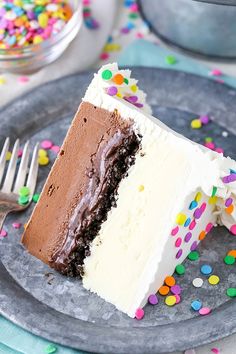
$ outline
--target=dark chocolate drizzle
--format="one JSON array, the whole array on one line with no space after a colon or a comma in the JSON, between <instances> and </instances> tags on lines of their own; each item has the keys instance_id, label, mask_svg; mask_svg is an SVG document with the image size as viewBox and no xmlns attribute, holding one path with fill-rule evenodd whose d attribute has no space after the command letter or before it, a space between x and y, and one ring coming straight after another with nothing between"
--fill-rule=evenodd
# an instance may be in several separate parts
<instances>
[{"instance_id":1,"label":"dark chocolate drizzle","mask_svg":"<svg viewBox=\"0 0 236 354\"><path fill-rule=\"evenodd\" d=\"M96 152L91 157L91 167L87 172L89 179L87 190L75 208L72 216L69 222L68 229L64 244L53 255L51 261L51 266L59 271L63 274L71 276L83 276L83 262L84 258L90 255L90 245L93 239L97 236L102 224L107 218L107 213L112 207L116 207L117 190L120 182L128 173L128 169L135 162L135 155L140 146L140 138L133 131L132 127L127 127L117 131L111 139L106 143L102 137Z\"/></svg>"}]
</instances>

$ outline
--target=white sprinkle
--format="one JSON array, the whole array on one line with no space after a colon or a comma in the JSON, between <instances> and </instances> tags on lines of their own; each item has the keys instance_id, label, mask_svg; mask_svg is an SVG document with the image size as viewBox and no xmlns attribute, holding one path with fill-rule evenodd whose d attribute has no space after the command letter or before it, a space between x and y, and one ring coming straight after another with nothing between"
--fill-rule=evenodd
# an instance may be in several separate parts
<instances>
[{"instance_id":1,"label":"white sprinkle","mask_svg":"<svg viewBox=\"0 0 236 354\"><path fill-rule=\"evenodd\" d=\"M227 131L223 131L222 134L223 137L228 137L228 132Z\"/></svg>"},{"instance_id":2,"label":"white sprinkle","mask_svg":"<svg viewBox=\"0 0 236 354\"><path fill-rule=\"evenodd\" d=\"M194 287L199 288L203 285L203 280L200 278L197 278L193 279L192 283Z\"/></svg>"}]
</instances>

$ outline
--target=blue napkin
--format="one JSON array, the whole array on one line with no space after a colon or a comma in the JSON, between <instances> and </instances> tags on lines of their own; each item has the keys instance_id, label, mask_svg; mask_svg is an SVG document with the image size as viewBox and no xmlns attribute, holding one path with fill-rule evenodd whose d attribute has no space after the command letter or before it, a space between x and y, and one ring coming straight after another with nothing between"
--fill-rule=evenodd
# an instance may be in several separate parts
<instances>
[{"instance_id":1,"label":"blue napkin","mask_svg":"<svg viewBox=\"0 0 236 354\"><path fill-rule=\"evenodd\" d=\"M203 76L208 76L210 70L194 60L175 53L144 40L137 40L130 45L122 54L118 61L119 65L128 66L144 66L165 68L184 71L197 74ZM0 317L0 354L41 354L46 353L45 349L50 343L50 342L32 334L24 330L2 317ZM83 354L82 352L67 348L56 344L57 349L56 354ZM236 79L225 75L221 78L231 86L236 87ZM166 56L173 55L176 59L176 64L171 65L166 62Z\"/></svg>"}]
</instances>

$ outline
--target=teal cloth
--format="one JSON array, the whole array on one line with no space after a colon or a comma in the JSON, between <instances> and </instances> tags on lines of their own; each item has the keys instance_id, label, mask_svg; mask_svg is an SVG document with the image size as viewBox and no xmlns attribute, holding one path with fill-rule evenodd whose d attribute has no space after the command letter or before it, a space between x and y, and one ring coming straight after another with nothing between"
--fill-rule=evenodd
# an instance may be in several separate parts
<instances>
[{"instance_id":1,"label":"teal cloth","mask_svg":"<svg viewBox=\"0 0 236 354\"><path fill-rule=\"evenodd\" d=\"M208 77L209 69L203 66L194 60L175 53L144 40L137 40L130 45L122 54L118 61L119 65L130 66L145 66L167 68L189 72ZM41 354L45 353L45 349L50 342L34 335L13 324L5 318L0 317L0 353L9 354ZM82 352L70 349L56 344L57 349L56 354L82 354ZM223 76L222 79L230 85L236 87L236 79L228 76ZM174 55L177 60L175 64L171 65L166 63L166 55Z\"/></svg>"}]
</instances>

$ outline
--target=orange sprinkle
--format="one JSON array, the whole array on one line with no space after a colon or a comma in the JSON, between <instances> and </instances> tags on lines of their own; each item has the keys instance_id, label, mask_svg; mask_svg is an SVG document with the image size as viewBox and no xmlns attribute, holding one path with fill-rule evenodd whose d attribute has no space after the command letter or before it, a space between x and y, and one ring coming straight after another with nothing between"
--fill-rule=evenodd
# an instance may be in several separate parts
<instances>
[{"instance_id":1,"label":"orange sprinkle","mask_svg":"<svg viewBox=\"0 0 236 354\"><path fill-rule=\"evenodd\" d=\"M205 232L204 230L200 232L199 236L199 240L203 240L204 239L206 235L206 230Z\"/></svg>"},{"instance_id":2,"label":"orange sprinkle","mask_svg":"<svg viewBox=\"0 0 236 354\"><path fill-rule=\"evenodd\" d=\"M226 208L225 209L226 213L231 214L233 212L234 208L233 204L232 204Z\"/></svg>"},{"instance_id":3,"label":"orange sprinkle","mask_svg":"<svg viewBox=\"0 0 236 354\"><path fill-rule=\"evenodd\" d=\"M176 283L175 278L172 276L168 276L164 279L166 280L164 281L166 285L170 287L175 285Z\"/></svg>"},{"instance_id":4,"label":"orange sprinkle","mask_svg":"<svg viewBox=\"0 0 236 354\"><path fill-rule=\"evenodd\" d=\"M226 254L235 258L236 258L236 250L231 250Z\"/></svg>"},{"instance_id":5,"label":"orange sprinkle","mask_svg":"<svg viewBox=\"0 0 236 354\"><path fill-rule=\"evenodd\" d=\"M169 292L170 288L168 286L162 285L164 286L161 286L159 290L158 289L159 294L163 295L167 295Z\"/></svg>"},{"instance_id":6,"label":"orange sprinkle","mask_svg":"<svg viewBox=\"0 0 236 354\"><path fill-rule=\"evenodd\" d=\"M117 75L114 75L113 79L114 83L118 84L116 85L121 85L124 81L124 77L120 74L115 74Z\"/></svg>"}]
</instances>

